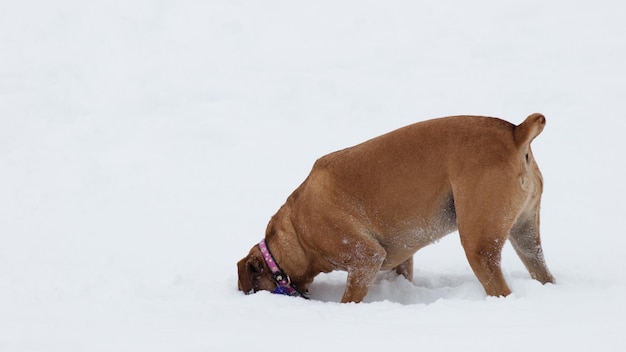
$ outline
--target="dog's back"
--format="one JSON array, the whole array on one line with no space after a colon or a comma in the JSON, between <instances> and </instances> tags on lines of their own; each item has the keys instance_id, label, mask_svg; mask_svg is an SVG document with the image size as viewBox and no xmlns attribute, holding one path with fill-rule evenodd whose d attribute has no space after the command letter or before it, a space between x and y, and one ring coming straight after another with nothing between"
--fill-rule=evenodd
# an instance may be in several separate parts
<instances>
[{"instance_id":1,"label":"dog's back","mask_svg":"<svg viewBox=\"0 0 626 352\"><path fill-rule=\"evenodd\" d=\"M522 165L531 140L541 131L533 114L519 127L500 119L477 116L459 116L436 119L410 125L380 136L355 146L322 157L315 164L308 179L303 186L315 188L315 194L330 192L333 198L350 198L350 202L338 202L340 207L350 206L345 211L361 213L374 233L400 232L427 227L436 238L439 232L447 233L456 229L456 216L450 203L454 201L453 184L470 179L474 182L479 182L491 172L506 173L515 178L522 173ZM318 196L306 201L315 203L320 200ZM333 205L324 203L323 208ZM388 228L394 223L397 228Z\"/></svg>"}]
</instances>

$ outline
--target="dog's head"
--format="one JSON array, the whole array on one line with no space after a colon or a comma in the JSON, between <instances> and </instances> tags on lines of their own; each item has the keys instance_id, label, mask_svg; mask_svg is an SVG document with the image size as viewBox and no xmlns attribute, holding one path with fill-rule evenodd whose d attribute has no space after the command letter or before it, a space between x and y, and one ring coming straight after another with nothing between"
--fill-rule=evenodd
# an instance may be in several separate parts
<instances>
[{"instance_id":1,"label":"dog's head","mask_svg":"<svg viewBox=\"0 0 626 352\"><path fill-rule=\"evenodd\" d=\"M254 246L250 251L249 254L238 262L238 288L246 294L250 294L259 291L263 290L272 292L277 286L270 269L267 265L258 246Z\"/></svg>"}]
</instances>

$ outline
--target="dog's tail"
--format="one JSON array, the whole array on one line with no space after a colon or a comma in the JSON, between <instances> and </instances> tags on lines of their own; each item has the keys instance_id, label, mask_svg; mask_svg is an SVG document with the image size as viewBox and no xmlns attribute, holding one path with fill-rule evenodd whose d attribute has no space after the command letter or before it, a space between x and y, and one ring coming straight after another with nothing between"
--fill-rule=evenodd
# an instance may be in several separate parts
<instances>
[{"instance_id":1,"label":"dog's tail","mask_svg":"<svg viewBox=\"0 0 626 352\"><path fill-rule=\"evenodd\" d=\"M545 126L546 122L544 115L538 113L534 113L526 118L526 120L519 125L515 127L514 132L514 137L515 143L518 149L530 144L534 138L538 136L541 133Z\"/></svg>"}]
</instances>

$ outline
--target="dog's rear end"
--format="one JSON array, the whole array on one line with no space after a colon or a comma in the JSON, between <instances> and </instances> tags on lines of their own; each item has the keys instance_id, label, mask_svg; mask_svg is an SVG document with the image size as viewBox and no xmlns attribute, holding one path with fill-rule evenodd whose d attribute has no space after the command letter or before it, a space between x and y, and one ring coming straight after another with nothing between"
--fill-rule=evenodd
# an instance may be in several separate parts
<instances>
[{"instance_id":1,"label":"dog's rear end","mask_svg":"<svg viewBox=\"0 0 626 352\"><path fill-rule=\"evenodd\" d=\"M542 176L532 154L530 143L545 127L545 117L540 114L532 114L520 125L514 126L509 140L500 146L503 159L499 162L492 160L490 165L472 164L472 172L479 172L473 177L469 178L458 175L459 181L454 183L453 189L459 234L468 260L475 274L484 287L487 294L494 296L506 296L511 292L504 279L500 266L501 252L504 244L508 238L533 278L545 283L554 281L544 261L539 234L539 210L543 184Z\"/></svg>"}]
</instances>

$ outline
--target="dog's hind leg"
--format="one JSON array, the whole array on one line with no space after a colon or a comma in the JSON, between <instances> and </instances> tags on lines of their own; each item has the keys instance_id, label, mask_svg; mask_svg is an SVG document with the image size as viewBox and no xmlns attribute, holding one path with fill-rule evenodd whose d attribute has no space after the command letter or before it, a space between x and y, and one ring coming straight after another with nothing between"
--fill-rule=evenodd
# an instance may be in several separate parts
<instances>
[{"instance_id":1,"label":"dog's hind leg","mask_svg":"<svg viewBox=\"0 0 626 352\"><path fill-rule=\"evenodd\" d=\"M528 270L532 278L537 280L542 283L554 283L555 281L548 269L545 261L541 244L539 232L539 208L538 206L528 214L522 214L511 230L509 236L510 241L518 255Z\"/></svg>"},{"instance_id":2,"label":"dog's hind leg","mask_svg":"<svg viewBox=\"0 0 626 352\"><path fill-rule=\"evenodd\" d=\"M507 238L515 216L509 213L507 195L490 189L490 183L486 182L483 186L475 184L455 192L455 203L459 235L469 263L475 274L489 296L508 296L511 292L505 281L501 268L501 252Z\"/></svg>"},{"instance_id":3,"label":"dog's hind leg","mask_svg":"<svg viewBox=\"0 0 626 352\"><path fill-rule=\"evenodd\" d=\"M491 296L508 296L511 292L505 281L501 268L501 253L505 238L501 233L495 232L493 228L483 228L470 230L459 227L459 231L464 249L468 260L476 276L481 283L486 293ZM471 239L476 237L478 239Z\"/></svg>"},{"instance_id":4,"label":"dog's hind leg","mask_svg":"<svg viewBox=\"0 0 626 352\"><path fill-rule=\"evenodd\" d=\"M396 267L394 269L396 273L405 277L408 281L412 281L413 279L413 255L406 260L402 263Z\"/></svg>"}]
</instances>

